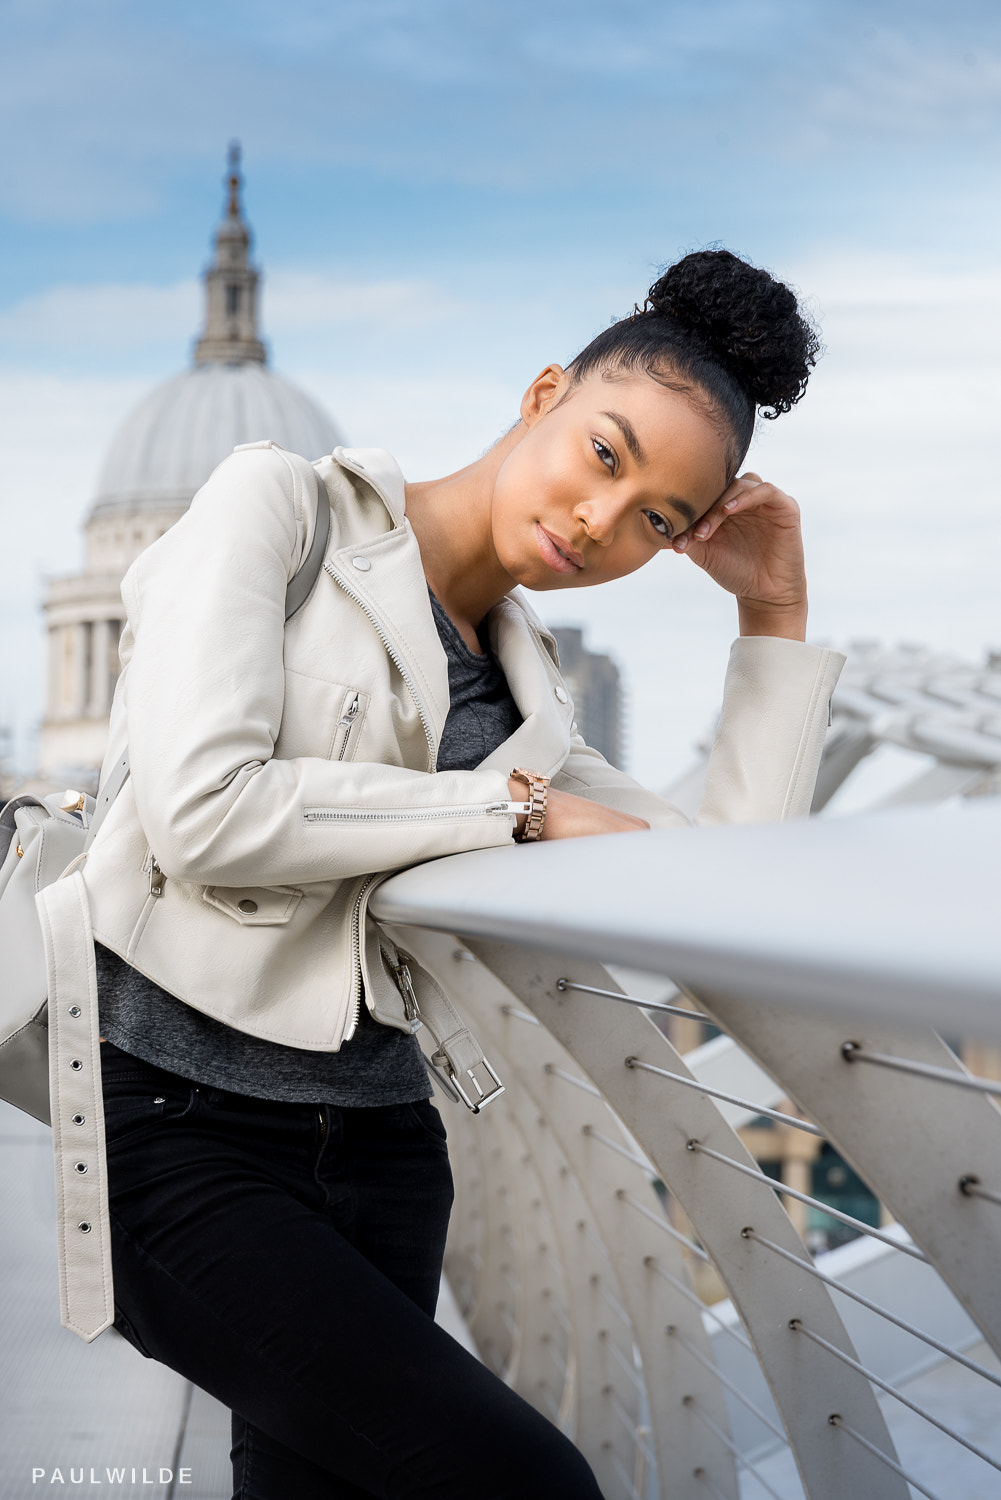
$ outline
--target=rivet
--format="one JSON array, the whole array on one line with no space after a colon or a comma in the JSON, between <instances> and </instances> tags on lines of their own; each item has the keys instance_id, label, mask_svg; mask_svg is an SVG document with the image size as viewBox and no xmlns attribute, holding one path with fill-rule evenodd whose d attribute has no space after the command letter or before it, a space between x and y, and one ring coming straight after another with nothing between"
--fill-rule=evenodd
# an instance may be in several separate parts
<instances>
[{"instance_id":1,"label":"rivet","mask_svg":"<svg viewBox=\"0 0 1001 1500\"><path fill-rule=\"evenodd\" d=\"M75 1018L78 1017L82 1014L81 1008L76 1005L71 1005L69 1008L69 1015Z\"/></svg>"},{"instance_id":2,"label":"rivet","mask_svg":"<svg viewBox=\"0 0 1001 1500\"><path fill-rule=\"evenodd\" d=\"M153 1104L161 1104L166 1103L165 1096L155 1096L153 1100Z\"/></svg>"},{"instance_id":3,"label":"rivet","mask_svg":"<svg viewBox=\"0 0 1001 1500\"><path fill-rule=\"evenodd\" d=\"M248 898L241 900L238 904L238 910L246 914L255 914L258 910L258 902Z\"/></svg>"},{"instance_id":4,"label":"rivet","mask_svg":"<svg viewBox=\"0 0 1001 1500\"><path fill-rule=\"evenodd\" d=\"M357 570L365 572L371 569L371 562L367 557L361 556L357 556L352 559L352 564Z\"/></svg>"},{"instance_id":5,"label":"rivet","mask_svg":"<svg viewBox=\"0 0 1001 1500\"><path fill-rule=\"evenodd\" d=\"M554 692L556 697L559 702L565 704L568 700L568 695L565 689L561 686L556 686Z\"/></svg>"},{"instance_id":6,"label":"rivet","mask_svg":"<svg viewBox=\"0 0 1001 1500\"><path fill-rule=\"evenodd\" d=\"M82 1114L77 1113L72 1116L72 1123L78 1126L84 1125L86 1117Z\"/></svg>"},{"instance_id":7,"label":"rivet","mask_svg":"<svg viewBox=\"0 0 1001 1500\"><path fill-rule=\"evenodd\" d=\"M70 1068L75 1071L80 1071L83 1067L83 1062L77 1058L70 1061Z\"/></svg>"},{"instance_id":8,"label":"rivet","mask_svg":"<svg viewBox=\"0 0 1001 1500\"><path fill-rule=\"evenodd\" d=\"M80 1231L84 1233L91 1233L91 1224L87 1221L80 1221L77 1226Z\"/></svg>"},{"instance_id":9,"label":"rivet","mask_svg":"<svg viewBox=\"0 0 1001 1500\"><path fill-rule=\"evenodd\" d=\"M78 1162L74 1164L74 1170L79 1174L85 1174L88 1169L87 1164L82 1162Z\"/></svg>"},{"instance_id":10,"label":"rivet","mask_svg":"<svg viewBox=\"0 0 1001 1500\"><path fill-rule=\"evenodd\" d=\"M19 843L17 843L16 848L16 855L19 859L23 857L24 851L22 845Z\"/></svg>"}]
</instances>

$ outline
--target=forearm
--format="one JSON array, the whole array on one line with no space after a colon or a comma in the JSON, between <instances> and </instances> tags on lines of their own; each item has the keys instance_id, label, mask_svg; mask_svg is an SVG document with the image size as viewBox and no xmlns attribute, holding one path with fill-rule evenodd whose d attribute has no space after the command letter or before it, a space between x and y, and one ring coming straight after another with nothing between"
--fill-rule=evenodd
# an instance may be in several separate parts
<instances>
[{"instance_id":1,"label":"forearm","mask_svg":"<svg viewBox=\"0 0 1001 1500\"><path fill-rule=\"evenodd\" d=\"M206 762L202 775L164 755L151 754L141 740L132 744L132 776L138 812L155 857L166 875L201 884L300 885L392 869L449 854L510 843L515 817L507 811L507 779L492 770L427 773L373 763L338 764L313 757L243 764L230 777L212 775Z\"/></svg>"},{"instance_id":2,"label":"forearm","mask_svg":"<svg viewBox=\"0 0 1001 1500\"><path fill-rule=\"evenodd\" d=\"M760 822L807 814L809 810L830 712L831 696L845 659L840 653L787 638L763 637L736 640L731 650L721 714L710 759L703 802L695 821L703 824Z\"/></svg>"}]
</instances>

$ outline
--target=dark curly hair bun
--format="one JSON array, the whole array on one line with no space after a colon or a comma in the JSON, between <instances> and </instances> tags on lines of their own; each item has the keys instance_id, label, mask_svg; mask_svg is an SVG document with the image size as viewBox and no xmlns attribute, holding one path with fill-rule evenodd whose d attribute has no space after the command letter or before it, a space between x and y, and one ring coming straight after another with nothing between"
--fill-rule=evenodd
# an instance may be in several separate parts
<instances>
[{"instance_id":1,"label":"dark curly hair bun","mask_svg":"<svg viewBox=\"0 0 1001 1500\"><path fill-rule=\"evenodd\" d=\"M819 336L800 311L794 293L782 282L723 248L692 252L668 268L650 287L646 310L665 316L695 337L738 383L767 419L789 411L801 397L821 350Z\"/></svg>"}]
</instances>

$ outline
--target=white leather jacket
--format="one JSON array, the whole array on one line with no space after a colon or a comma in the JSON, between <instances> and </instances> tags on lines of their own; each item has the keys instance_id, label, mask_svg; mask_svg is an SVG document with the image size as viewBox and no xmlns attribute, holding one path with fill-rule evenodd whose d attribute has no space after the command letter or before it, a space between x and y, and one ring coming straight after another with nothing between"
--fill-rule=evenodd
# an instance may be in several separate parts
<instances>
[{"instance_id":1,"label":"white leather jacket","mask_svg":"<svg viewBox=\"0 0 1001 1500\"><path fill-rule=\"evenodd\" d=\"M555 644L517 588L489 613L490 638L525 722L475 770L434 773L436 749L448 710L447 661L435 628L417 542L404 513L404 478L385 451L339 449L313 466L266 441L238 449L217 468L178 523L139 557L122 584L127 617L107 765L128 745L132 772L95 841L85 868L96 937L165 989L218 1020L259 1037L307 1049L336 1050L355 1028L361 993L379 1021L410 1030L410 1022L366 902L379 877L401 867L460 851L509 844L514 826L507 785L512 766L525 765L551 776L555 786L644 817L655 827L684 825L684 815L609 765L573 732L574 707L559 671ZM698 823L751 822L808 812L833 690L844 658L829 650L770 637L735 641L727 674L723 709ZM316 512L314 469L324 479L332 514L323 570L306 604L284 628L284 592L310 542Z\"/></svg>"}]
</instances>

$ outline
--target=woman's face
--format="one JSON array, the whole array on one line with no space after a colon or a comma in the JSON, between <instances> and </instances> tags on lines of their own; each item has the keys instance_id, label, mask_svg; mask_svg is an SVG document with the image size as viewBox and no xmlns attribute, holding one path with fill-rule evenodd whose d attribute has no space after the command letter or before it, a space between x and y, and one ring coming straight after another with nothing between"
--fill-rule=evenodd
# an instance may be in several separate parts
<instances>
[{"instance_id":1,"label":"woman's face","mask_svg":"<svg viewBox=\"0 0 1001 1500\"><path fill-rule=\"evenodd\" d=\"M522 404L523 436L501 465L494 486L491 515L493 543L500 563L514 582L536 591L595 585L632 573L660 551L670 550L671 540L698 520L726 488L728 451L723 436L696 403L641 373L594 374L572 388L558 366L549 366L528 389Z\"/></svg>"}]
</instances>

